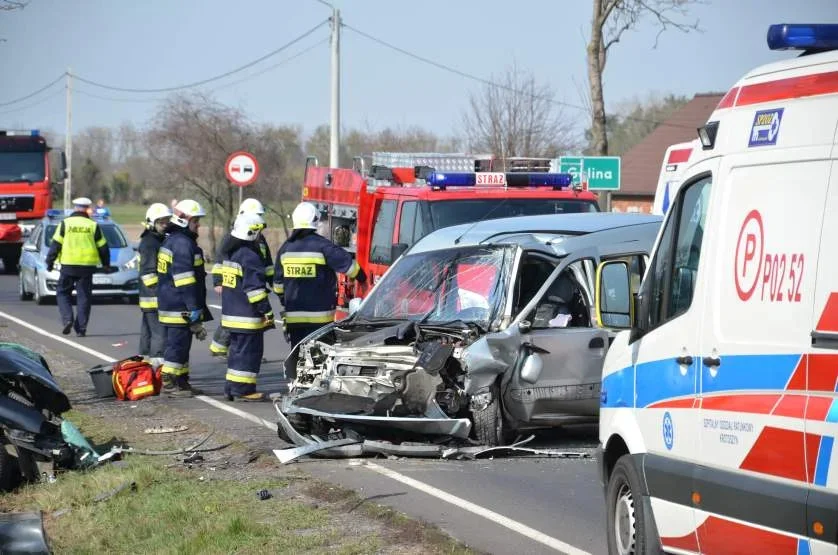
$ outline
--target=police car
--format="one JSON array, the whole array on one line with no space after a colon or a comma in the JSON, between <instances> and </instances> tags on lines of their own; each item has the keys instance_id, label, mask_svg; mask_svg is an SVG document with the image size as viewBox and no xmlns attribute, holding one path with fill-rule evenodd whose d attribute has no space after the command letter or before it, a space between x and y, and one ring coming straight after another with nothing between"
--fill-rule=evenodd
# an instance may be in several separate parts
<instances>
[{"instance_id":1,"label":"police car","mask_svg":"<svg viewBox=\"0 0 838 555\"><path fill-rule=\"evenodd\" d=\"M802 55L750 71L724 96L706 124L697 131L701 147L692 151L682 170L636 301L612 294L626 287L630 273L622 261L607 261L598 268L597 311L628 316L632 325L616 337L604 361L601 394L599 461L607 506L607 537L610 553L719 553L836 554L838 546L838 274L838 25L789 25L771 25L767 42L772 50L803 50Z\"/></svg>"},{"instance_id":2,"label":"police car","mask_svg":"<svg viewBox=\"0 0 838 555\"><path fill-rule=\"evenodd\" d=\"M73 212L55 209L47 210L47 215L34 227L23 246L19 266L19 293L21 300L34 299L37 304L43 304L48 300L55 298L57 282L59 277L60 263L56 262L52 272L46 271L46 257L55 231L61 220ZM93 274L93 295L97 297L122 297L133 303L138 303L139 263L139 256L134 246L129 243L123 230L117 223L110 219L110 214L108 208L97 208L92 217L99 225L108 244L111 258L111 265L108 273L101 271Z\"/></svg>"}]
</instances>

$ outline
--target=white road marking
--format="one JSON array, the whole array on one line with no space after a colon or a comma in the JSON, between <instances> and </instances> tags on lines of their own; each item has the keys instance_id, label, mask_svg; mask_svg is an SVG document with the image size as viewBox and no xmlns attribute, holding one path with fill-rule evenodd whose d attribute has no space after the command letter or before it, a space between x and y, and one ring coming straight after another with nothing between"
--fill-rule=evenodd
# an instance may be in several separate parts
<instances>
[{"instance_id":1,"label":"white road marking","mask_svg":"<svg viewBox=\"0 0 838 555\"><path fill-rule=\"evenodd\" d=\"M363 466L406 485L477 515L544 545L570 555L591 555L586 552L516 521L427 484L371 462L365 462ZM81 344L49 332L0 310L0 316L44 336L67 345L109 363L113 363L118 360ZM275 432L278 425L209 397L200 395L193 397L214 407L238 416L258 425L263 426ZM209 307L220 308L214 304Z\"/></svg>"},{"instance_id":2,"label":"white road marking","mask_svg":"<svg viewBox=\"0 0 838 555\"><path fill-rule=\"evenodd\" d=\"M366 462L363 466L392 479L484 518L544 545L570 555L591 555L586 552L516 521L434 487L374 463Z\"/></svg>"},{"instance_id":3,"label":"white road marking","mask_svg":"<svg viewBox=\"0 0 838 555\"><path fill-rule=\"evenodd\" d=\"M206 305L211 308L214 308L220 310L222 309L222 306L220 305L210 304Z\"/></svg>"}]
</instances>

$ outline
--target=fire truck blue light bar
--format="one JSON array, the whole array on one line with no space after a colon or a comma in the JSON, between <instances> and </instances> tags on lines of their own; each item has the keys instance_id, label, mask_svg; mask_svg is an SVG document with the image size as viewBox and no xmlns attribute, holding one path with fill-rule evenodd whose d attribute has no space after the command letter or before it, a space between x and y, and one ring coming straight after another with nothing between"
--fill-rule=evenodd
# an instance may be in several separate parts
<instances>
[{"instance_id":1,"label":"fire truck blue light bar","mask_svg":"<svg viewBox=\"0 0 838 555\"><path fill-rule=\"evenodd\" d=\"M451 187L466 187L479 185L484 186L528 187L549 186L555 188L571 187L573 177L568 173L508 173L484 174L456 172L432 172L427 176L426 181L429 186L442 188Z\"/></svg>"},{"instance_id":2,"label":"fire truck blue light bar","mask_svg":"<svg viewBox=\"0 0 838 555\"><path fill-rule=\"evenodd\" d=\"M810 49L819 50L827 50L838 49L838 24L776 24L769 27L767 38L769 49L774 50L806 50Z\"/></svg>"}]
</instances>

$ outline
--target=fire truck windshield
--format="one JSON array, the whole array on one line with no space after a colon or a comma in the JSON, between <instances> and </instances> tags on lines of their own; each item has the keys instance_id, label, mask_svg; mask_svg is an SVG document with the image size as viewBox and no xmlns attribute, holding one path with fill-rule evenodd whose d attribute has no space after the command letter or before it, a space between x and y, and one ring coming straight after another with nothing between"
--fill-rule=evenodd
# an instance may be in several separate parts
<instances>
[{"instance_id":1,"label":"fire truck windshield","mask_svg":"<svg viewBox=\"0 0 838 555\"><path fill-rule=\"evenodd\" d=\"M496 199L442 200L430 202L430 208L434 229L479 221L487 218L493 219L520 216L590 212L595 212L599 211L597 204L593 201L568 199L550 199L546 198L514 199L508 198L504 200Z\"/></svg>"},{"instance_id":2,"label":"fire truck windshield","mask_svg":"<svg viewBox=\"0 0 838 555\"><path fill-rule=\"evenodd\" d=\"M45 152L0 152L0 182L26 182L43 181L45 178Z\"/></svg>"}]
</instances>

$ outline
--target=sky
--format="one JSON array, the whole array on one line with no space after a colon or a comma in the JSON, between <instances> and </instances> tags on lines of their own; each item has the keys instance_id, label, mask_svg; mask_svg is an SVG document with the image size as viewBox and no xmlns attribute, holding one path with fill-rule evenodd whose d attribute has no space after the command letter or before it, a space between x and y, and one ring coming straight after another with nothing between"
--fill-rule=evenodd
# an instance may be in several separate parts
<instances>
[{"instance_id":1,"label":"sky","mask_svg":"<svg viewBox=\"0 0 838 555\"><path fill-rule=\"evenodd\" d=\"M75 0L32 0L24 10L0 13L0 108L0 128L36 128L65 133L66 97L64 80L25 101L7 104L40 88L61 76L68 69L82 78L118 88L150 89L180 86L222 74L264 56L326 21L332 12L318 0ZM420 56L485 79L497 76L513 62L556 90L556 99L572 105L562 113L583 129L587 120L582 92L587 90L585 43L590 34L591 0L333 0L347 25ZM673 29L662 35L654 49L657 31L651 19L642 23L611 50L605 73L604 90L607 111L630 100L671 93L690 96L698 92L725 91L754 66L793 57L795 52L771 52L765 43L768 26L774 23L838 23L838 0L707 0L693 7L685 21L698 20L703 32L685 34ZM469 95L484 85L386 48L344 27L341 36L341 128L372 128L420 126L444 136L458 133ZM288 49L244 71L202 87L222 102L242 108L256 121L300 125L308 132L330 120L330 56L327 24ZM75 81L72 99L72 129L77 130L90 126L147 125L166 94L118 92Z\"/></svg>"}]
</instances>

